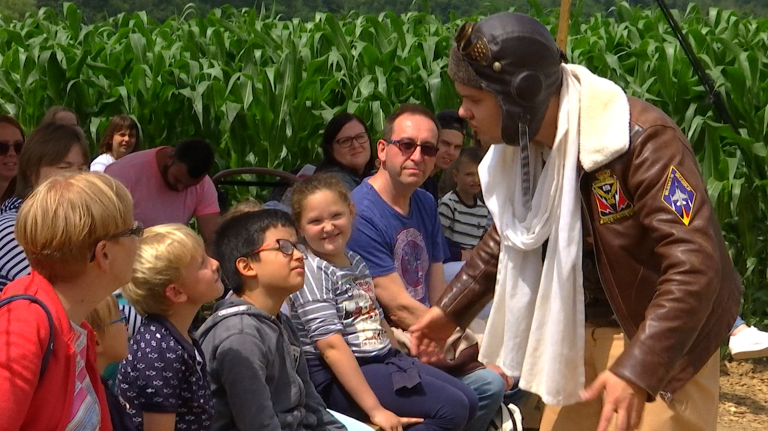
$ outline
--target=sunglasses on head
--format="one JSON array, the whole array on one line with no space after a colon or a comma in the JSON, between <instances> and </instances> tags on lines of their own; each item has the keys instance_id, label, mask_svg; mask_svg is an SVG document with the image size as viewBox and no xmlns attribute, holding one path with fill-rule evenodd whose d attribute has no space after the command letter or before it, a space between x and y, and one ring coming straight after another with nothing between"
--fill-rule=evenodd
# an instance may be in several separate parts
<instances>
[{"instance_id":1,"label":"sunglasses on head","mask_svg":"<svg viewBox=\"0 0 768 431\"><path fill-rule=\"evenodd\" d=\"M424 157L434 157L438 154L438 149L437 145L431 144L419 144L415 141L406 137L405 139L395 140L391 140L387 142L394 145L398 147L402 154L407 157L413 154L417 147L421 148L421 152Z\"/></svg>"},{"instance_id":2,"label":"sunglasses on head","mask_svg":"<svg viewBox=\"0 0 768 431\"><path fill-rule=\"evenodd\" d=\"M0 156L6 156L9 152L11 147L13 148L16 155L19 155L22 149L24 143L21 141L17 141L12 143L4 142L0 142Z\"/></svg>"}]
</instances>

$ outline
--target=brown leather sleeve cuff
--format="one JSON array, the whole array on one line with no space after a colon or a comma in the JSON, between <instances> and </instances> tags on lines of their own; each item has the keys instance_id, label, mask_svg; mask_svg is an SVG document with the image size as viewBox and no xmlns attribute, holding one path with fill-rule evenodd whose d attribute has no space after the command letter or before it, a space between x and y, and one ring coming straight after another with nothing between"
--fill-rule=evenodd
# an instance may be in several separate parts
<instances>
[{"instance_id":1,"label":"brown leather sleeve cuff","mask_svg":"<svg viewBox=\"0 0 768 431\"><path fill-rule=\"evenodd\" d=\"M610 371L619 377L642 388L647 392L649 396L648 400L653 401L657 395L661 392L664 386L668 381L672 374L673 368L666 358L646 346L633 345L630 343L627 348L619 357L610 368Z\"/></svg>"},{"instance_id":2,"label":"brown leather sleeve cuff","mask_svg":"<svg viewBox=\"0 0 768 431\"><path fill-rule=\"evenodd\" d=\"M447 287L445 291L435 304L445 312L446 316L463 328L467 327L488 302L492 299L494 293L500 248L500 238L494 224L488 231L475 248L472 257Z\"/></svg>"}]
</instances>

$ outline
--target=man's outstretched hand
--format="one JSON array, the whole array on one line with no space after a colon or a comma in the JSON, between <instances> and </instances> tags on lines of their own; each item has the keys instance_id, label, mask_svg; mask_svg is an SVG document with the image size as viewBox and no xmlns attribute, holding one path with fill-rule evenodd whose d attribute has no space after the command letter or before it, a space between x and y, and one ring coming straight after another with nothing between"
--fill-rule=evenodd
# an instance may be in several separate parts
<instances>
[{"instance_id":1,"label":"man's outstretched hand","mask_svg":"<svg viewBox=\"0 0 768 431\"><path fill-rule=\"evenodd\" d=\"M422 318L408 329L411 334L411 354L418 357L423 363L433 363L444 359L444 349L446 341L453 333L457 325L445 316L444 312L438 307L432 307Z\"/></svg>"},{"instance_id":2,"label":"man's outstretched hand","mask_svg":"<svg viewBox=\"0 0 768 431\"><path fill-rule=\"evenodd\" d=\"M582 394L582 401L591 401L604 394L602 411L597 431L608 431L614 412L617 416L615 431L633 431L639 427L648 393L640 387L619 377L610 371L603 371L596 379Z\"/></svg>"}]
</instances>

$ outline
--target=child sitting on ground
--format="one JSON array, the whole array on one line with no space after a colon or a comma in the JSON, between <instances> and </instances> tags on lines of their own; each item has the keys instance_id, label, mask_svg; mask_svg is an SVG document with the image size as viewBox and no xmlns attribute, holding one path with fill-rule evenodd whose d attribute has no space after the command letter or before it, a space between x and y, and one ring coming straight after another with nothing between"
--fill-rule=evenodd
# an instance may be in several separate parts
<instances>
[{"instance_id":1,"label":"child sitting on ground","mask_svg":"<svg viewBox=\"0 0 768 431\"><path fill-rule=\"evenodd\" d=\"M189 228L179 224L167 224L148 228L140 242L130 284L123 288L123 293L138 312L145 316L139 329L131 340L128 358L119 366L117 392L128 404L128 411L139 430L208 430L213 416L213 403L203 353L197 341L189 332L193 319L202 305L219 297L223 292L218 262L206 255L202 239Z\"/></svg>"},{"instance_id":2,"label":"child sitting on ground","mask_svg":"<svg viewBox=\"0 0 768 431\"><path fill-rule=\"evenodd\" d=\"M366 264L360 256L346 249L351 232L354 209L346 188L336 177L328 174L317 174L298 183L294 188L292 200L292 214L308 246L304 288L290 297L292 319L301 337L303 350L306 355L312 381L330 409L364 420L368 420L385 431L395 431L411 424L410 430L462 430L477 412L478 400L471 388L448 374L405 355L392 347L385 331L383 312L376 299L373 281Z\"/></svg>"},{"instance_id":3,"label":"child sitting on ground","mask_svg":"<svg viewBox=\"0 0 768 431\"><path fill-rule=\"evenodd\" d=\"M109 388L109 382L104 376L104 372L108 365L121 361L127 357L128 351L127 317L119 308L117 299L112 295L103 301L91 312L86 316L85 320L93 328L95 335L96 365L106 392L106 398L112 423L113 431L132 431L136 429L127 413L125 403L113 392Z\"/></svg>"},{"instance_id":4,"label":"child sitting on ground","mask_svg":"<svg viewBox=\"0 0 768 431\"><path fill-rule=\"evenodd\" d=\"M308 377L306 362L301 352L298 336L288 320L279 310L285 299L304 285L304 257L296 244L297 236L289 215L281 210L266 209L245 212L227 219L218 229L214 246L215 255L221 261L223 278L233 295L217 304L213 314L198 331L209 365L209 372L214 402L213 430L271 430L341 431L345 428L327 410Z\"/></svg>"},{"instance_id":5,"label":"child sitting on ground","mask_svg":"<svg viewBox=\"0 0 768 431\"><path fill-rule=\"evenodd\" d=\"M441 200L438 209L445 237L461 245L462 249L462 261L468 260L471 251L489 228L489 212L486 206L479 198L481 190L481 185L478 173L478 166L482 160L482 151L476 147L464 147L461 152L456 162L456 169L451 173L456 183L456 188L445 195Z\"/></svg>"}]
</instances>

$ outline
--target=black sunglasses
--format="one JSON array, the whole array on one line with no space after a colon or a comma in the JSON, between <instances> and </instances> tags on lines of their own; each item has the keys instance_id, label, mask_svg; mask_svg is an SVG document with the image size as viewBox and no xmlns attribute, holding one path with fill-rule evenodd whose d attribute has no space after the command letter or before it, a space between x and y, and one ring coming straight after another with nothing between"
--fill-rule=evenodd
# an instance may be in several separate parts
<instances>
[{"instance_id":1,"label":"black sunglasses","mask_svg":"<svg viewBox=\"0 0 768 431\"><path fill-rule=\"evenodd\" d=\"M387 142L394 145L398 147L402 154L407 157L411 156L415 151L417 147L421 148L421 152L424 157L435 157L439 150L437 145L431 144L419 144L415 141L411 139L407 139L395 140L391 140Z\"/></svg>"},{"instance_id":2,"label":"black sunglasses","mask_svg":"<svg viewBox=\"0 0 768 431\"><path fill-rule=\"evenodd\" d=\"M16 154L18 156L21 152L23 147L23 141L17 141L12 143L4 142L0 142L0 156L4 156L9 153L11 146Z\"/></svg>"},{"instance_id":3,"label":"black sunglasses","mask_svg":"<svg viewBox=\"0 0 768 431\"><path fill-rule=\"evenodd\" d=\"M138 238L142 238L144 231L144 225L140 222L136 221L133 227L119 232L108 237L103 240L107 241L116 239L122 237L136 236ZM94 247L94 250L90 258L89 262L93 262L95 259L95 255L96 251Z\"/></svg>"}]
</instances>

